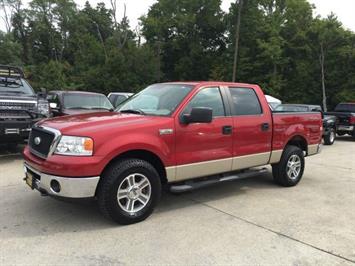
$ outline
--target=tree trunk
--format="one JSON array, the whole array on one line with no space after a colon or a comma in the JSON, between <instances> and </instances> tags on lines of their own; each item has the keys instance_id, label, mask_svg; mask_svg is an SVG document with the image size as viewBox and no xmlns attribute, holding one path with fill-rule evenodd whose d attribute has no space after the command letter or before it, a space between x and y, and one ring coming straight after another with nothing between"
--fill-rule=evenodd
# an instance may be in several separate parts
<instances>
[{"instance_id":1,"label":"tree trunk","mask_svg":"<svg viewBox=\"0 0 355 266\"><path fill-rule=\"evenodd\" d=\"M236 28L236 32L235 47L234 56L233 71L232 82L234 82L236 81L237 65L239 49L239 43L240 31L241 15L243 4L243 0L239 0L238 11L237 23Z\"/></svg>"},{"instance_id":2,"label":"tree trunk","mask_svg":"<svg viewBox=\"0 0 355 266\"><path fill-rule=\"evenodd\" d=\"M326 95L325 78L325 72L324 65L325 59L324 48L323 43L321 43L320 48L320 55L319 57L320 61L321 73L322 91L322 98L323 108L324 112L327 112L327 99Z\"/></svg>"}]
</instances>

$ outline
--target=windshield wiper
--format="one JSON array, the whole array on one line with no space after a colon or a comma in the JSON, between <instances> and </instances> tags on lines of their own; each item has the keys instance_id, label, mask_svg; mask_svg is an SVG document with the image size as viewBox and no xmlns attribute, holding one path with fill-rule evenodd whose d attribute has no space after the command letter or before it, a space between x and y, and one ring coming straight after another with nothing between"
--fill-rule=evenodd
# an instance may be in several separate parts
<instances>
[{"instance_id":1,"label":"windshield wiper","mask_svg":"<svg viewBox=\"0 0 355 266\"><path fill-rule=\"evenodd\" d=\"M138 114L145 115L147 114L143 111L139 109L127 109L123 110L119 110L119 112L123 113L127 113Z\"/></svg>"}]
</instances>

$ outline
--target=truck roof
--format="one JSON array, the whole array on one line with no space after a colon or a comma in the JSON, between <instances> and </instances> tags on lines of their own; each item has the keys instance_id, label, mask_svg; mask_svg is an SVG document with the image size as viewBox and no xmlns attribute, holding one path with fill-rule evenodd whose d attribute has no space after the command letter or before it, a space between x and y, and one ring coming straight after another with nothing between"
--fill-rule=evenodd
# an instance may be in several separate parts
<instances>
[{"instance_id":1,"label":"truck roof","mask_svg":"<svg viewBox=\"0 0 355 266\"><path fill-rule=\"evenodd\" d=\"M240 83L233 82L215 81L175 81L173 82L166 82L163 84L181 84L197 86L198 85L202 86L215 85L234 86L248 87L256 86L256 84Z\"/></svg>"}]
</instances>

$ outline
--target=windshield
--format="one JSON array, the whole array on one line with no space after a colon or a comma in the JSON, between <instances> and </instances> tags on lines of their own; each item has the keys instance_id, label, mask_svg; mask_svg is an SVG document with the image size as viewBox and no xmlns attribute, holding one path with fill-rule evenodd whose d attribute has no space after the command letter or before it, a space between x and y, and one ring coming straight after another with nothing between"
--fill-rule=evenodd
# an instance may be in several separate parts
<instances>
[{"instance_id":1,"label":"windshield","mask_svg":"<svg viewBox=\"0 0 355 266\"><path fill-rule=\"evenodd\" d=\"M23 79L8 78L0 77L0 94L19 94L28 96L32 96L35 94L33 90L29 84Z\"/></svg>"},{"instance_id":2,"label":"windshield","mask_svg":"<svg viewBox=\"0 0 355 266\"><path fill-rule=\"evenodd\" d=\"M355 113L355 104L338 104L335 109L335 111L342 112L350 112Z\"/></svg>"},{"instance_id":3,"label":"windshield","mask_svg":"<svg viewBox=\"0 0 355 266\"><path fill-rule=\"evenodd\" d=\"M79 94L69 93L64 95L63 100L63 105L65 109L105 109L109 110L114 108L106 96L102 95L87 94L81 93Z\"/></svg>"},{"instance_id":4,"label":"windshield","mask_svg":"<svg viewBox=\"0 0 355 266\"><path fill-rule=\"evenodd\" d=\"M148 87L139 93L133 96L121 104L115 111L122 112L135 111L138 113L152 115L159 115L164 116L171 115L186 96L192 90L193 86L180 84L155 84Z\"/></svg>"}]
</instances>

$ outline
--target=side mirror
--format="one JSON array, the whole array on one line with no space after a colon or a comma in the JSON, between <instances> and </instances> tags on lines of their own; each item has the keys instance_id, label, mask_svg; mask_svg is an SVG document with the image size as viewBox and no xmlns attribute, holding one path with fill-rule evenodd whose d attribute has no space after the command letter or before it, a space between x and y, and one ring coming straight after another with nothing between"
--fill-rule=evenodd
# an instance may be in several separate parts
<instances>
[{"instance_id":1,"label":"side mirror","mask_svg":"<svg viewBox=\"0 0 355 266\"><path fill-rule=\"evenodd\" d=\"M182 117L182 122L186 124L195 123L210 123L212 120L212 114L213 112L211 108L201 107L193 107L190 114L184 114Z\"/></svg>"},{"instance_id":2,"label":"side mirror","mask_svg":"<svg viewBox=\"0 0 355 266\"><path fill-rule=\"evenodd\" d=\"M51 109L57 109L58 108L58 104L53 102L50 102L49 105Z\"/></svg>"}]
</instances>

